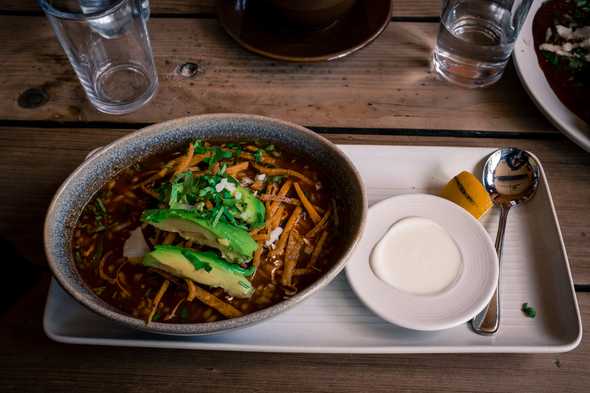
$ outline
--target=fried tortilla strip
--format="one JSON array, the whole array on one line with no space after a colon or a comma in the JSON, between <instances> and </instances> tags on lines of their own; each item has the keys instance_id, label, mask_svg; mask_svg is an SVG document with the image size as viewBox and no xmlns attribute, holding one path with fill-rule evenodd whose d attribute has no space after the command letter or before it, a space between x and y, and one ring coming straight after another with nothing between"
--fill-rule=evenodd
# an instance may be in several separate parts
<instances>
[{"instance_id":1,"label":"fried tortilla strip","mask_svg":"<svg viewBox=\"0 0 590 393\"><path fill-rule=\"evenodd\" d=\"M294 186L295 190L301 201L306 210L314 223L314 224L318 224L321 220L321 218L315 208L304 193L299 184L294 182Z\"/></svg>"},{"instance_id":2,"label":"fried tortilla strip","mask_svg":"<svg viewBox=\"0 0 590 393\"><path fill-rule=\"evenodd\" d=\"M159 290L154 299L154 303L151 311L147 319L146 320L146 325L150 323L152 320L157 310L159 304L170 284L170 282L171 281L165 280Z\"/></svg>"},{"instance_id":3,"label":"fried tortilla strip","mask_svg":"<svg viewBox=\"0 0 590 393\"><path fill-rule=\"evenodd\" d=\"M289 176L294 177L299 179L303 182L310 185L314 185L314 182L308 178L304 175L296 171L290 169L280 168L271 168L259 165L254 163L253 166L261 172L271 176Z\"/></svg>"},{"instance_id":4,"label":"fried tortilla strip","mask_svg":"<svg viewBox=\"0 0 590 393\"><path fill-rule=\"evenodd\" d=\"M264 237L263 241L258 241L258 247L255 252L253 259L253 264L257 269L260 264L262 259L261 258L262 254L264 250L264 240L266 239L266 235L264 235Z\"/></svg>"},{"instance_id":5,"label":"fried tortilla strip","mask_svg":"<svg viewBox=\"0 0 590 393\"><path fill-rule=\"evenodd\" d=\"M107 259L112 255L113 251L111 250L104 254L104 255L100 261L98 268L99 276L104 280L110 283L111 284L115 284L116 280L116 279L109 276L104 272L104 265Z\"/></svg>"},{"instance_id":6,"label":"fried tortilla strip","mask_svg":"<svg viewBox=\"0 0 590 393\"><path fill-rule=\"evenodd\" d=\"M284 229L280 236L275 249L271 251L270 256L274 257L282 255L284 250L291 231L297 223L301 215L302 211L301 207L297 206L294 210L286 224Z\"/></svg>"},{"instance_id":7,"label":"fried tortilla strip","mask_svg":"<svg viewBox=\"0 0 590 393\"><path fill-rule=\"evenodd\" d=\"M186 171L189 167L194 155L194 147L192 143L190 143L188 148L187 153L179 162L176 168L174 173L175 175Z\"/></svg>"},{"instance_id":8,"label":"fried tortilla strip","mask_svg":"<svg viewBox=\"0 0 590 393\"><path fill-rule=\"evenodd\" d=\"M297 264L302 246L303 242L301 235L296 230L292 230L289 236L285 252L284 264L283 273L281 279L281 284L284 286L291 286L292 282L293 272Z\"/></svg>"},{"instance_id":9,"label":"fried tortilla strip","mask_svg":"<svg viewBox=\"0 0 590 393\"><path fill-rule=\"evenodd\" d=\"M164 319L166 321L170 320L176 316L176 313L181 305L186 299L184 298L178 302L172 310Z\"/></svg>"},{"instance_id":10,"label":"fried tortilla strip","mask_svg":"<svg viewBox=\"0 0 590 393\"><path fill-rule=\"evenodd\" d=\"M260 157L260 161L264 163L272 164L276 164L276 159L275 159L271 157L266 154L262 154ZM257 161L256 156L250 153L245 152L241 152L239 156L241 158L256 162Z\"/></svg>"},{"instance_id":11,"label":"fried tortilla strip","mask_svg":"<svg viewBox=\"0 0 590 393\"><path fill-rule=\"evenodd\" d=\"M310 259L306 267L306 268L310 268L314 266L317 261L322 250L328 234L328 231L324 231L320 237L317 243L314 248L314 250Z\"/></svg>"},{"instance_id":12,"label":"fried tortilla strip","mask_svg":"<svg viewBox=\"0 0 590 393\"><path fill-rule=\"evenodd\" d=\"M232 176L236 176L239 173L248 169L249 163L247 160L226 168L225 174Z\"/></svg>"},{"instance_id":13,"label":"fried tortilla strip","mask_svg":"<svg viewBox=\"0 0 590 393\"><path fill-rule=\"evenodd\" d=\"M331 213L330 209L315 226L315 227L305 234L306 239L307 238L312 238L316 236L322 229L324 229L331 214Z\"/></svg>"},{"instance_id":14,"label":"fried tortilla strip","mask_svg":"<svg viewBox=\"0 0 590 393\"><path fill-rule=\"evenodd\" d=\"M278 192L276 196L280 198L286 197L290 189L292 184L292 180L287 180L281 187ZM281 202L280 201L276 201L271 204L271 205L267 212L268 216L269 217L273 217L275 213L278 208L281 204Z\"/></svg>"},{"instance_id":15,"label":"fried tortilla strip","mask_svg":"<svg viewBox=\"0 0 590 393\"><path fill-rule=\"evenodd\" d=\"M298 206L302 203L301 202L295 198L283 197L276 195L264 194L259 196L259 200L266 201L279 202L293 205Z\"/></svg>"},{"instance_id":16,"label":"fried tortilla strip","mask_svg":"<svg viewBox=\"0 0 590 393\"><path fill-rule=\"evenodd\" d=\"M185 280L189 289L189 295L187 298L187 300L192 302L195 298L206 305L214 309L227 318L233 318L241 316L242 312L230 305L222 301L210 293L200 287L196 285L190 280Z\"/></svg>"},{"instance_id":17,"label":"fried tortilla strip","mask_svg":"<svg viewBox=\"0 0 590 393\"><path fill-rule=\"evenodd\" d=\"M193 167L197 165L206 158L212 155L210 154L212 153L208 152L206 153L198 154L194 155L190 161L188 166L191 167Z\"/></svg>"}]
</instances>

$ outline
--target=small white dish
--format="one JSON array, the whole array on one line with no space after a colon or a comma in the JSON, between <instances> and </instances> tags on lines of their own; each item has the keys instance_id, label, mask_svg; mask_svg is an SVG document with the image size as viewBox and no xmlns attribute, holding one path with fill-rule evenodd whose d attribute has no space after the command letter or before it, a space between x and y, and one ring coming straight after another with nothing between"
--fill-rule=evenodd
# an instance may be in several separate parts
<instances>
[{"instance_id":1,"label":"small white dish","mask_svg":"<svg viewBox=\"0 0 590 393\"><path fill-rule=\"evenodd\" d=\"M447 329L468 321L484 308L490 300L497 285L499 270L498 258L491 239L483 226L464 209L445 199L430 194L407 194L390 198L374 205L369 209L366 228L355 253L346 267L347 278L354 291L366 306L382 318L398 326L415 330L429 331ZM370 256L375 246L383 237L394 223L408 217L423 217L435 222L444 228L456 243L460 251L462 259L462 270L453 284L440 292L430 295L418 295L400 290L386 283L376 276L370 266Z\"/></svg>"}]
</instances>

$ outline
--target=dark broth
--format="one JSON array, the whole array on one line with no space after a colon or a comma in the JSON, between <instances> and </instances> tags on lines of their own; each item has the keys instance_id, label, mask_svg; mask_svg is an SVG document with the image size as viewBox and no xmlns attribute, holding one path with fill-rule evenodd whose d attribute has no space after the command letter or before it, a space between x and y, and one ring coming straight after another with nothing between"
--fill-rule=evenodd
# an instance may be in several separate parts
<instances>
[{"instance_id":1,"label":"dark broth","mask_svg":"<svg viewBox=\"0 0 590 393\"><path fill-rule=\"evenodd\" d=\"M79 273L90 289L104 301L137 318L146 319L154 305L154 299L164 280L168 279L170 283L153 317L153 321L176 323L210 322L225 318L219 312L196 299L190 302L186 300L188 289L184 280L138 263L132 263L123 256L123 247L131 232L141 225L145 239L151 247L162 242L167 233L140 222L141 214L145 209L163 207L163 201L157 199L159 188L163 182L169 181L170 176L152 181L146 181L162 170L163 166L173 160L179 160L187 152L178 151L154 157L125 169L103 187L91 200L84 209L77 223L72 242L74 257ZM260 264L251 281L255 290L251 298L244 299L230 297L220 288L200 287L245 314L251 313L278 303L304 289L316 280L333 265L330 255L335 213L331 215L325 230L328 236L319 258L313 267L302 274L294 276L291 287L281 286L282 262L280 258L270 258L268 249L263 250ZM314 185L299 183L304 192L322 216L335 207L335 202L316 171L300 158L277 149L264 155L275 161L272 165L259 163L264 166L293 169L314 181ZM304 237L305 244L295 267L300 270L305 269L320 235L308 239ZM258 192L264 194L272 182L275 192L286 180L298 181L294 177L267 176L264 188ZM308 233L315 225L305 210L295 228L302 235ZM254 179L260 172L250 164L248 169L235 177L239 180ZM189 243L177 235L172 244L202 250L208 248ZM282 202L285 212L279 225L284 226L296 206ZM249 157L252 163L256 163L255 153L246 151L247 145L252 151L253 144L240 143L241 148ZM234 157L219 162L231 165L245 159ZM204 173L209 167L202 161L197 168ZM297 197L292 187L287 197ZM226 148L226 144L218 144L222 149ZM272 202L266 201L267 210ZM248 187L257 187L256 182ZM256 148L265 147L257 143Z\"/></svg>"},{"instance_id":2,"label":"dark broth","mask_svg":"<svg viewBox=\"0 0 590 393\"><path fill-rule=\"evenodd\" d=\"M533 20L533 33L535 49L540 67L543 71L549 84L562 103L578 116L586 122L590 124L590 107L588 103L590 98L590 66L586 65L583 69L575 71L568 65L568 60L540 50L539 46L545 42L545 36L548 29L553 29L552 37L556 37L555 24L568 26L575 17L579 22L590 26L590 12L583 11L573 0L551 0L546 2L540 7Z\"/></svg>"}]
</instances>

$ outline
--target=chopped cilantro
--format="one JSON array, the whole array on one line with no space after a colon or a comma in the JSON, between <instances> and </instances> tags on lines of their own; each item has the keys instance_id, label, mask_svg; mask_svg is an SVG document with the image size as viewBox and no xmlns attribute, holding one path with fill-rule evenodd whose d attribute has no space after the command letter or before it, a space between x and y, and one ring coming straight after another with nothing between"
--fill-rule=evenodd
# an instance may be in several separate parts
<instances>
[{"instance_id":1,"label":"chopped cilantro","mask_svg":"<svg viewBox=\"0 0 590 393\"><path fill-rule=\"evenodd\" d=\"M258 149L254 154L255 159L257 163L261 162L263 157L263 151L260 149Z\"/></svg>"},{"instance_id":2,"label":"chopped cilantro","mask_svg":"<svg viewBox=\"0 0 590 393\"><path fill-rule=\"evenodd\" d=\"M275 146L273 144L269 144L265 149L267 152L271 152L275 150Z\"/></svg>"},{"instance_id":3,"label":"chopped cilantro","mask_svg":"<svg viewBox=\"0 0 590 393\"><path fill-rule=\"evenodd\" d=\"M215 227L221 218L222 214L223 215L225 208L222 206L220 206L217 211L215 215L212 223L213 227Z\"/></svg>"},{"instance_id":4,"label":"chopped cilantro","mask_svg":"<svg viewBox=\"0 0 590 393\"><path fill-rule=\"evenodd\" d=\"M527 304L529 303L523 303L521 309L521 310L527 317L531 318L535 318L536 316L536 311L534 307L531 307Z\"/></svg>"},{"instance_id":5,"label":"chopped cilantro","mask_svg":"<svg viewBox=\"0 0 590 393\"><path fill-rule=\"evenodd\" d=\"M542 53L545 58L549 63L553 65L557 65L559 63L559 59L557 55L554 53L546 51L542 51Z\"/></svg>"},{"instance_id":6,"label":"chopped cilantro","mask_svg":"<svg viewBox=\"0 0 590 393\"><path fill-rule=\"evenodd\" d=\"M575 71L580 70L584 67L585 63L584 61L580 59L575 57L571 57L569 60L569 67Z\"/></svg>"},{"instance_id":7,"label":"chopped cilantro","mask_svg":"<svg viewBox=\"0 0 590 393\"><path fill-rule=\"evenodd\" d=\"M96 202L97 206L101 213L106 215L107 214L107 210L106 210L105 206L100 198L96 198Z\"/></svg>"},{"instance_id":8,"label":"chopped cilantro","mask_svg":"<svg viewBox=\"0 0 590 393\"><path fill-rule=\"evenodd\" d=\"M158 321L161 317L161 316L160 312L155 312L157 313L153 316L152 321Z\"/></svg>"},{"instance_id":9,"label":"chopped cilantro","mask_svg":"<svg viewBox=\"0 0 590 393\"><path fill-rule=\"evenodd\" d=\"M200 140L196 140L193 144L195 154L202 154L206 152L206 148L203 146L203 142Z\"/></svg>"}]
</instances>

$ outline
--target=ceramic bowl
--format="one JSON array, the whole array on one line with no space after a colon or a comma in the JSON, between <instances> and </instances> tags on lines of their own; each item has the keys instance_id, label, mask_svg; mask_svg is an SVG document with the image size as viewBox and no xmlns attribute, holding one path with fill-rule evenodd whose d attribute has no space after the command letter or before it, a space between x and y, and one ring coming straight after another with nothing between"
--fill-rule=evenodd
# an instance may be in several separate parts
<instances>
[{"instance_id":1,"label":"ceramic bowl","mask_svg":"<svg viewBox=\"0 0 590 393\"><path fill-rule=\"evenodd\" d=\"M461 207L445 199L430 194L407 194L391 197L370 207L367 219L368 226L346 271L350 285L365 305L382 318L396 325L409 329L427 331L448 329L469 321L488 304L497 286L499 271L498 257L491 239L482 224ZM428 294L415 294L394 287L380 279L370 266L370 256L378 243L394 224L407 217L422 217L434 222L443 228L455 243L461 255L461 271L453 282L446 288L436 293ZM429 243L424 243L422 247L430 247Z\"/></svg>"},{"instance_id":2,"label":"ceramic bowl","mask_svg":"<svg viewBox=\"0 0 590 393\"><path fill-rule=\"evenodd\" d=\"M349 159L331 142L304 127L274 119L250 115L219 114L183 118L150 126L121 138L99 150L79 166L65 181L56 193L47 213L44 230L45 249L50 267L61 286L80 303L99 314L133 328L151 332L176 335L199 335L217 333L247 326L268 319L281 313L307 298L332 281L344 267L346 262L362 233L367 212L367 201L364 186L359 174ZM195 139L230 141L235 140L258 140L275 144L292 153L302 157L317 169L336 197L340 208L340 227L334 254L333 267L307 288L287 300L265 309L237 318L208 323L176 324L153 322L147 325L141 320L128 315L100 299L85 285L75 267L71 245L73 229L84 207L101 187L123 169L152 155L182 148Z\"/></svg>"}]
</instances>

